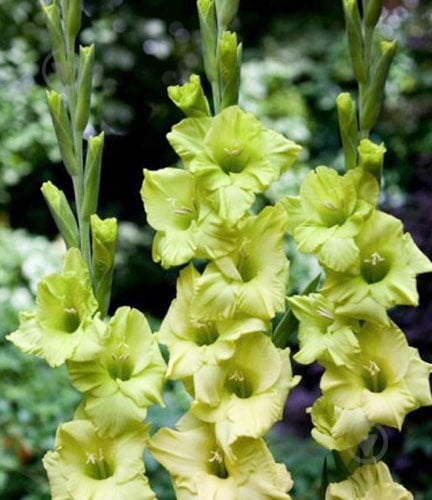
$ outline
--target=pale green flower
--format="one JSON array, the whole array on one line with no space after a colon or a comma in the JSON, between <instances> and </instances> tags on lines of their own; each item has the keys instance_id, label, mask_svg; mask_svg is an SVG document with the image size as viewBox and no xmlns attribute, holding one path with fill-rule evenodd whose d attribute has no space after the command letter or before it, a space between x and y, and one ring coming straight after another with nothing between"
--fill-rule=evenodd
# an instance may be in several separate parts
<instances>
[{"instance_id":1,"label":"pale green flower","mask_svg":"<svg viewBox=\"0 0 432 500\"><path fill-rule=\"evenodd\" d=\"M189 118L184 120L174 127L168 138L171 144L182 159L186 167L199 178L211 197L210 200L223 218L235 221L241 218L254 201L255 193L263 193L272 182L278 179L282 173L294 163L301 149L298 145L279 134L266 128L250 113L243 112L238 106L230 106L210 120L206 118L200 119Z\"/></svg>"},{"instance_id":2,"label":"pale green flower","mask_svg":"<svg viewBox=\"0 0 432 500\"><path fill-rule=\"evenodd\" d=\"M126 307L120 307L107 325L103 340L103 350L95 360L86 362L68 362L68 369L72 384L86 396L83 406L84 411L92 420L99 432L105 435L114 436L123 432L135 421L141 422L145 417L147 407L154 403L163 404L161 394L163 389L166 366L145 316L137 310Z\"/></svg>"},{"instance_id":3,"label":"pale green flower","mask_svg":"<svg viewBox=\"0 0 432 500\"><path fill-rule=\"evenodd\" d=\"M359 345L355 333L359 326L358 321L347 318L336 314L334 304L326 297L317 293L303 296L294 296L287 299L293 313L300 322L298 334L300 349L293 358L298 362L304 364L309 364L315 361L328 360L332 361L337 365L342 365L348 363L350 358L359 352Z\"/></svg>"},{"instance_id":4,"label":"pale green flower","mask_svg":"<svg viewBox=\"0 0 432 500\"><path fill-rule=\"evenodd\" d=\"M375 205L379 191L377 181L369 174L352 170L340 177L335 170L324 166L320 166L306 176L302 184L299 197L287 196L282 202L287 210L289 230L293 235L299 250L303 252L314 253L322 264L337 271L347 271L354 265L359 256L359 250L353 238L361 231L365 220L370 216ZM368 198L363 197L363 191L368 191Z\"/></svg>"},{"instance_id":5,"label":"pale green flower","mask_svg":"<svg viewBox=\"0 0 432 500\"><path fill-rule=\"evenodd\" d=\"M242 336L237 340L235 353L228 361L212 366L206 366L197 371L193 377L193 392L194 400L191 405L191 412L201 420L214 424L216 435L225 453L229 454L229 448L238 437L260 438L272 427L274 423L282 418L285 402L291 388L298 383L299 377L292 377L289 349L277 349L267 335L257 333Z\"/></svg>"},{"instance_id":6,"label":"pale green flower","mask_svg":"<svg viewBox=\"0 0 432 500\"><path fill-rule=\"evenodd\" d=\"M230 319L217 321L195 320L191 317L190 309L196 283L200 275L191 263L190 265L181 271L177 283L177 296L173 301L162 323L157 335L160 342L168 347L169 353L169 360L167 372L167 377L175 379L181 379L192 375L204 365L215 365L229 358L234 354L236 341L242 334L266 331L268 325L262 320L255 318L241 316Z\"/></svg>"},{"instance_id":7,"label":"pale green flower","mask_svg":"<svg viewBox=\"0 0 432 500\"><path fill-rule=\"evenodd\" d=\"M98 313L98 303L93 293L87 268L78 249L72 248L66 254L62 273L51 274L40 281L37 288L36 311L20 313L20 328L6 337L23 351L44 358L50 366L58 366L70 359L82 361L94 358L101 350L100 339L104 329L104 324L100 319Z\"/></svg>"},{"instance_id":8,"label":"pale green flower","mask_svg":"<svg viewBox=\"0 0 432 500\"><path fill-rule=\"evenodd\" d=\"M263 440L256 440L248 438L240 438L232 445L232 454L234 458L227 456L217 441L213 428L210 424L203 423L186 415L177 426L177 430L161 429L150 439L149 448L151 454L170 472L177 500L226 500L237 499L260 500L288 500L292 498L287 494L293 484L290 474L284 465L275 463Z\"/></svg>"},{"instance_id":9,"label":"pale green flower","mask_svg":"<svg viewBox=\"0 0 432 500\"><path fill-rule=\"evenodd\" d=\"M385 325L365 323L357 334L361 352L342 367L329 362L324 362L325 371L321 380L321 388L327 400L344 409L362 408L372 425L378 423L401 429L405 416L410 412L420 407L432 404L431 390L429 384L429 375L432 370L432 365L421 360L417 350L409 346L403 333L392 323Z\"/></svg>"},{"instance_id":10,"label":"pale green flower","mask_svg":"<svg viewBox=\"0 0 432 500\"><path fill-rule=\"evenodd\" d=\"M56 437L55 450L47 453L42 460L50 481L52 500L117 500L121 499L152 500L156 498L149 486L147 478L144 474L143 454L148 435L147 428L142 425L129 428L128 432L124 433L115 440L99 436L89 420L75 420L59 426Z\"/></svg>"},{"instance_id":11,"label":"pale green flower","mask_svg":"<svg viewBox=\"0 0 432 500\"><path fill-rule=\"evenodd\" d=\"M331 483L328 487L326 493L325 500L414 500L413 495L401 485L394 482L387 466L382 461L372 465L365 465L357 469L347 480L337 483Z\"/></svg>"},{"instance_id":12,"label":"pale green flower","mask_svg":"<svg viewBox=\"0 0 432 500\"><path fill-rule=\"evenodd\" d=\"M418 248L413 241L409 233L404 234L402 224L398 219L382 212L376 211L365 224L360 234L356 237L355 241L360 251L360 256L355 267L348 272L342 273L326 269L327 276L321 291L337 304L335 311L339 314L369 321L388 322L386 310L396 305L418 305L418 295L416 287L416 275L432 271L432 264L429 260Z\"/></svg>"},{"instance_id":13,"label":"pale green flower","mask_svg":"<svg viewBox=\"0 0 432 500\"><path fill-rule=\"evenodd\" d=\"M237 248L231 253L208 264L202 275L198 280L192 305L192 315L199 320L217 320L231 318L236 314L241 313L266 320L273 318L277 312L282 312L285 307L285 296L288 278L288 263L283 246L283 241L286 225L286 213L280 204L273 207L266 207L256 216L247 218L238 232Z\"/></svg>"},{"instance_id":14,"label":"pale green flower","mask_svg":"<svg viewBox=\"0 0 432 500\"><path fill-rule=\"evenodd\" d=\"M316 400L311 409L309 409L314 427L311 433L313 438L322 446L330 450L336 450L340 451L355 448L368 437L371 425L364 411L360 408L345 409L336 406L324 396Z\"/></svg>"},{"instance_id":15,"label":"pale green flower","mask_svg":"<svg viewBox=\"0 0 432 500\"><path fill-rule=\"evenodd\" d=\"M189 172L174 168L166 168L155 172L144 170L145 177L141 191L141 195L145 205L148 222L157 232L153 240L153 261L162 263L164 267L181 265L195 258L213 259L227 253L234 247L233 232L210 208L207 202L205 194L201 192L194 176Z\"/></svg>"}]
</instances>

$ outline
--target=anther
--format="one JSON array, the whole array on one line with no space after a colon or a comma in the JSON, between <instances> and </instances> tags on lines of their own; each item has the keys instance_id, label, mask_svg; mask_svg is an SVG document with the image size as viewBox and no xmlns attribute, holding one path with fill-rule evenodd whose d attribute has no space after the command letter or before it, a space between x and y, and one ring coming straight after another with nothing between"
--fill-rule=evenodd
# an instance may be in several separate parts
<instances>
[{"instance_id":1,"label":"anther","mask_svg":"<svg viewBox=\"0 0 432 500\"><path fill-rule=\"evenodd\" d=\"M245 379L244 375L240 372L241 371L236 370L229 376L229 380L232 380L238 382L243 382Z\"/></svg>"},{"instance_id":2,"label":"anther","mask_svg":"<svg viewBox=\"0 0 432 500\"><path fill-rule=\"evenodd\" d=\"M218 449L215 450L211 450L210 455L211 453L211 455L208 461L211 462L223 463L223 459Z\"/></svg>"},{"instance_id":3,"label":"anther","mask_svg":"<svg viewBox=\"0 0 432 500\"><path fill-rule=\"evenodd\" d=\"M324 317L331 320L334 320L334 316L328 311L327 310L322 308L318 308L316 311L319 316Z\"/></svg>"},{"instance_id":4,"label":"anther","mask_svg":"<svg viewBox=\"0 0 432 500\"><path fill-rule=\"evenodd\" d=\"M243 149L241 148L234 149L224 148L224 152L229 156L233 157L238 156L242 153Z\"/></svg>"}]
</instances>

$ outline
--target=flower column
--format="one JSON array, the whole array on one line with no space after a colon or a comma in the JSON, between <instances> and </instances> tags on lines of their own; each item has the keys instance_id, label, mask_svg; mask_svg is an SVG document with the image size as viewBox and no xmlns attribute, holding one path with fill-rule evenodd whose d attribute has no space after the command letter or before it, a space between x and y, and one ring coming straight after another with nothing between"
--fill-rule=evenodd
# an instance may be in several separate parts
<instances>
[{"instance_id":1,"label":"flower column","mask_svg":"<svg viewBox=\"0 0 432 500\"><path fill-rule=\"evenodd\" d=\"M262 437L282 415L286 396L299 379L292 376L288 349L278 349L273 345L269 333L274 316L285 309L285 298L288 276L288 263L282 245L288 218L282 205L267 207L255 216L251 209L256 197L293 164L300 150L299 146L263 126L252 114L244 112L237 105L240 48L233 33L224 30L236 13L235 2L198 1L206 71L213 88L213 117L197 75L184 85L168 89L170 97L188 116L168 133L168 139L181 159L183 168L167 168L156 172L146 171L141 193L149 222L157 231L153 243L153 257L165 267L187 265L180 272L177 284L177 294L160 328L157 339L169 349L168 378L182 380L192 399L190 410L177 425L176 430L160 429L151 440L150 451L170 472L177 498L289 498L287 492L292 486L290 475L283 464L275 464Z\"/></svg>"}]
</instances>

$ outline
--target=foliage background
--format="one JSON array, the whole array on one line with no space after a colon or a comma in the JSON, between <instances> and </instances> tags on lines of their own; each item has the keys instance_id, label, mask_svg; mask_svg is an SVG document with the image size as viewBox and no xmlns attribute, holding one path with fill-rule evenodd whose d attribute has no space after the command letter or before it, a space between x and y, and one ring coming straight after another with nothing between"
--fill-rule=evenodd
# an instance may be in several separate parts
<instances>
[{"instance_id":1,"label":"foliage background","mask_svg":"<svg viewBox=\"0 0 432 500\"><path fill-rule=\"evenodd\" d=\"M0 0L0 494L3 499L43 500L50 497L39 458L51 447L57 423L70 419L79 396L69 387L64 371L48 369L43 363L21 354L4 341L4 335L17 327L17 311L31 307L38 278L60 267L61 252L54 227L38 189L43 181L50 179L68 192L72 191L61 165L44 97L46 83L51 82L49 44L37 3L32 0ZM156 327L174 295L176 271L164 271L150 261L151 231L146 224L139 193L143 168L159 169L177 161L164 136L181 117L166 97L166 86L182 81L192 72L202 72L194 1L152 0L142 1L86 1L82 43L97 42L97 72L91 127L107 131L101 198L101 215L118 217L121 223L112 308L127 304L145 311ZM245 49L241 103L269 125L305 146L300 164L267 192L262 204L274 201L286 192L296 193L303 175L319 163L341 168L341 155L335 108L335 98L341 90L355 91L343 30L341 2L310 0L266 3L253 0L241 2L238 25ZM415 0L386 1L387 12L381 28L386 35L398 37L399 48L387 88L386 104L374 139L385 141L387 149L382 208L399 216L424 252L432 256L432 3ZM310 424L304 410L317 396L318 367L294 367L304 381L289 397L285 419L268 438L276 456L287 463L296 481L294 499L314 499L324 453L309 437ZM401 481L414 491L417 500L432 499L432 486L428 476L432 458L432 412L428 407L409 416L402 435L388 430L389 447L386 458ZM399 308L393 316L427 361L432 361L432 288L430 276L422 276L419 283L422 301L419 309ZM177 386L170 385L166 397L168 410L152 409L151 416L157 425L172 425L184 408L185 396ZM316 264L307 256L297 257L292 243L287 240L287 251L293 258L291 289L296 291L316 272ZM147 456L147 467L153 485L162 500L173 498L166 474Z\"/></svg>"}]
</instances>

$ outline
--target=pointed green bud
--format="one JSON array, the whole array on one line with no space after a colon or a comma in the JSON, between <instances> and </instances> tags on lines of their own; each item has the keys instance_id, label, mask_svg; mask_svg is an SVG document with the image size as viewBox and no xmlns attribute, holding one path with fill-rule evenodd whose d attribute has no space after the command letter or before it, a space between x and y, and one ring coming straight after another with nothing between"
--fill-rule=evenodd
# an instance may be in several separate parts
<instances>
[{"instance_id":1,"label":"pointed green bud","mask_svg":"<svg viewBox=\"0 0 432 500\"><path fill-rule=\"evenodd\" d=\"M50 111L58 143L60 148L62 159L70 176L75 176L78 171L78 167L74 152L72 140L72 131L69 117L61 94L53 90L49 90L47 93L47 98Z\"/></svg>"},{"instance_id":2,"label":"pointed green bud","mask_svg":"<svg viewBox=\"0 0 432 500\"><path fill-rule=\"evenodd\" d=\"M218 76L217 73L216 52L217 42L217 35L218 31L215 4L215 0L198 0L197 2L203 50L203 56L206 75L210 82L216 81Z\"/></svg>"},{"instance_id":3,"label":"pointed green bud","mask_svg":"<svg viewBox=\"0 0 432 500\"><path fill-rule=\"evenodd\" d=\"M385 0L369 0L366 5L364 17L364 22L366 26L370 28L374 28L378 22L382 9Z\"/></svg>"},{"instance_id":4,"label":"pointed green bud","mask_svg":"<svg viewBox=\"0 0 432 500\"><path fill-rule=\"evenodd\" d=\"M81 25L82 0L69 0L67 12L66 17L66 29L67 35L70 40L74 41L80 29Z\"/></svg>"},{"instance_id":5,"label":"pointed green bud","mask_svg":"<svg viewBox=\"0 0 432 500\"><path fill-rule=\"evenodd\" d=\"M169 97L176 106L183 111L187 117L197 118L211 115L208 101L204 93L199 75L192 74L189 79L189 81L182 85L172 86L168 87L168 93Z\"/></svg>"},{"instance_id":6,"label":"pointed green bud","mask_svg":"<svg viewBox=\"0 0 432 500\"><path fill-rule=\"evenodd\" d=\"M41 188L42 193L59 230L61 235L65 242L68 248L74 247L79 248L79 232L76 219L64 193L50 182L44 182Z\"/></svg>"},{"instance_id":7,"label":"pointed green bud","mask_svg":"<svg viewBox=\"0 0 432 500\"><path fill-rule=\"evenodd\" d=\"M242 46L237 41L237 37L236 33L229 32L225 31L219 41L219 67L222 86L222 109L238 103L238 99L240 80L240 73Z\"/></svg>"},{"instance_id":8,"label":"pointed green bud","mask_svg":"<svg viewBox=\"0 0 432 500\"><path fill-rule=\"evenodd\" d=\"M225 30L235 17L237 13L239 6L239 0L216 0L216 7L217 17L219 29L221 31Z\"/></svg>"},{"instance_id":9,"label":"pointed green bud","mask_svg":"<svg viewBox=\"0 0 432 500\"><path fill-rule=\"evenodd\" d=\"M90 137L88 141L88 146L86 158L84 184L85 189L81 215L84 220L88 220L92 214L96 213L97 207L100 183L100 177L102 158L104 143L104 132L97 136Z\"/></svg>"},{"instance_id":10,"label":"pointed green bud","mask_svg":"<svg viewBox=\"0 0 432 500\"><path fill-rule=\"evenodd\" d=\"M99 304L99 310L101 311L102 317L106 316L109 306L112 280L114 265L115 252L118 234L118 224L115 218L100 219L96 214L93 214L90 219L92 238L93 264L93 274L95 286L95 294Z\"/></svg>"},{"instance_id":11,"label":"pointed green bud","mask_svg":"<svg viewBox=\"0 0 432 500\"><path fill-rule=\"evenodd\" d=\"M383 143L379 144L380 145L374 143L368 139L363 139L360 143L358 148L359 158L359 165L360 167L374 175L376 179L380 182L383 166L384 156L386 149Z\"/></svg>"},{"instance_id":12,"label":"pointed green bud","mask_svg":"<svg viewBox=\"0 0 432 500\"><path fill-rule=\"evenodd\" d=\"M343 0L343 5L345 17L346 27L352 64L355 77L358 82L363 83L367 83L367 72L364 61L363 40L360 15L358 7L357 0Z\"/></svg>"},{"instance_id":13,"label":"pointed green bud","mask_svg":"<svg viewBox=\"0 0 432 500\"><path fill-rule=\"evenodd\" d=\"M45 22L50 36L55 64L57 73L59 77L64 84L70 83L71 76L72 76L69 64L67 62L65 45L59 8L56 3L54 3L47 5L41 2L41 7L45 18Z\"/></svg>"},{"instance_id":14,"label":"pointed green bud","mask_svg":"<svg viewBox=\"0 0 432 500\"><path fill-rule=\"evenodd\" d=\"M396 49L396 41L382 41L379 47L381 52L372 70L370 85L367 87L362 104L362 111L360 119L360 129L363 131L370 131L377 121L381 108L384 97L384 92L385 84Z\"/></svg>"},{"instance_id":15,"label":"pointed green bud","mask_svg":"<svg viewBox=\"0 0 432 500\"><path fill-rule=\"evenodd\" d=\"M356 167L357 159L357 151L358 133L356 109L355 103L350 94L345 92L340 94L336 100L340 132L345 158L345 167L347 171Z\"/></svg>"},{"instance_id":16,"label":"pointed green bud","mask_svg":"<svg viewBox=\"0 0 432 500\"><path fill-rule=\"evenodd\" d=\"M77 100L77 105L75 115L75 125L78 131L82 132L87 125L90 113L90 106L92 85L94 58L94 46L93 44L88 47L80 47L78 75Z\"/></svg>"}]
</instances>

